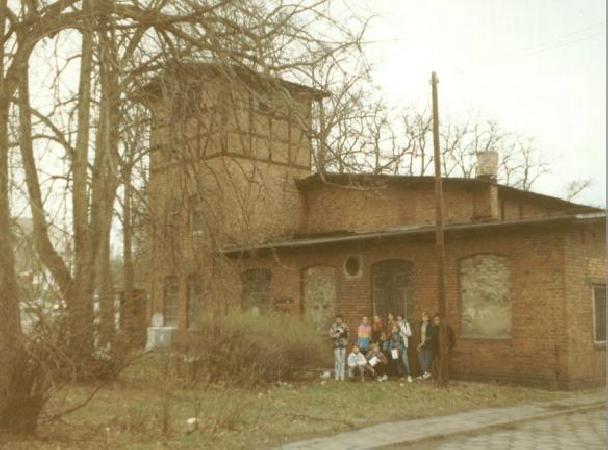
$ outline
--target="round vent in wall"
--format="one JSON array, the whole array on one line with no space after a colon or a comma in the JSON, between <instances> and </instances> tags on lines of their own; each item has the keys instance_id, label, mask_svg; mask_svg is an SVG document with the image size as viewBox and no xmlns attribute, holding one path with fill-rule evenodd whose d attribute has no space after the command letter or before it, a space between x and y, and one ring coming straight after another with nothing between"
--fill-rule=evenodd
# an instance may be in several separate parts
<instances>
[{"instance_id":1,"label":"round vent in wall","mask_svg":"<svg viewBox=\"0 0 608 450\"><path fill-rule=\"evenodd\" d=\"M360 275L361 271L361 258L358 256L351 256L346 259L344 266L346 274L351 277L355 277Z\"/></svg>"}]
</instances>

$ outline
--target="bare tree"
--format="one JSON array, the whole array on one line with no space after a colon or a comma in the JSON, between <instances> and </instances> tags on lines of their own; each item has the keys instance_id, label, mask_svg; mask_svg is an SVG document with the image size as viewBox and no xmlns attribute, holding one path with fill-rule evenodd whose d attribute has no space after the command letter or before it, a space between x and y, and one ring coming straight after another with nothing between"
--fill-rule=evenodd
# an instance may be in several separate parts
<instances>
[{"instance_id":1,"label":"bare tree","mask_svg":"<svg viewBox=\"0 0 608 450\"><path fill-rule=\"evenodd\" d=\"M433 163L431 144L431 117L428 112L409 109L399 112L388 110L381 99L365 102L361 98L374 98L369 93L365 95L360 90L349 91L349 86L345 86L343 91L338 91L338 100L360 92L357 102L329 102L328 108L332 120L327 120L323 139L326 143L326 170L341 172L364 172L374 174L388 174L414 176L427 176ZM449 119L443 122L440 131L442 154L442 171L445 177L471 178L475 176L476 156L478 152L496 151L499 156L497 179L501 183L527 190L549 169L545 155L537 148L533 139L506 132L495 122L472 118L464 122L457 122Z\"/></svg>"},{"instance_id":2,"label":"bare tree","mask_svg":"<svg viewBox=\"0 0 608 450\"><path fill-rule=\"evenodd\" d=\"M566 189L565 199L568 201L572 201L578 196L594 184L592 179L582 179L580 180L574 180L567 184Z\"/></svg>"},{"instance_id":3,"label":"bare tree","mask_svg":"<svg viewBox=\"0 0 608 450\"><path fill-rule=\"evenodd\" d=\"M2 316L3 325L0 329L0 428L16 428L13 418L9 413L16 405L17 400L13 394L17 387L24 356L21 339L21 327L20 322L19 299L15 269L9 197L9 151L8 118L9 101L11 93L11 87L2 76L0 80L0 226L4 231L0 236L0 309ZM7 2L3 1L0 5L0 74L4 73L5 69L4 63L7 51L6 32L6 25L8 18Z\"/></svg>"},{"instance_id":4,"label":"bare tree","mask_svg":"<svg viewBox=\"0 0 608 450\"><path fill-rule=\"evenodd\" d=\"M348 32L338 40L330 42L314 34L328 24L332 24L332 39L345 30L327 14L326 1L275 2L272 6L261 2L240 1L113 2L73 1L4 3L0 18L4 27L0 77L0 151L2 163L0 167L0 225L10 230L9 179L9 120L11 108L18 112L15 127L34 227L33 234L36 251L44 265L52 275L67 309L67 338L71 363L79 367L94 351L94 292L99 293L103 341L109 340L111 334L113 291L109 267L112 219L120 186L124 184L122 206L125 254L125 281L132 292L134 273L131 249L132 199L144 197L133 189L133 170L144 158L134 152L137 147L127 136L133 117L129 96L176 61L209 62L218 65L229 79L237 79L249 70L261 73L265 82L280 86L276 79L280 75L296 81L304 79L317 64L334 57L352 45ZM15 403L25 399L12 387L18 377L19 361L23 359L17 290L10 233L4 233L0 240L0 256L2 263L1 306L6 317L0 334L2 353L0 408L0 426L17 430L17 421L34 427L38 409L34 408L15 419ZM80 38L80 50L65 57L79 62L77 93L62 99L58 89L63 69L57 69L54 81L53 108L45 112L32 108L29 82L31 54L43 40L55 40L68 34ZM43 193L44 161L37 152L41 141L61 152L65 170L59 176L70 189L68 196L72 217L67 220L74 251L69 258L58 250L50 238L54 206ZM258 179L250 191L239 193L238 201L245 218L266 187L258 174L250 174ZM283 91L283 104L292 103L289 93ZM190 170L190 180L197 181L197 170ZM185 130L176 130L176 139L180 142ZM304 125L307 117L296 117Z\"/></svg>"}]
</instances>

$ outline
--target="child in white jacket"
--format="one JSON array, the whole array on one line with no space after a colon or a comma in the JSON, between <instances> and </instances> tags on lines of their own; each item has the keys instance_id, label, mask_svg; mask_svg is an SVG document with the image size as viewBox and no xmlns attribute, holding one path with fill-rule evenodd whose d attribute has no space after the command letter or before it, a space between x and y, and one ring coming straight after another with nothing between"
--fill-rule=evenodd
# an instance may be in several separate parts
<instances>
[{"instance_id":1,"label":"child in white jacket","mask_svg":"<svg viewBox=\"0 0 608 450\"><path fill-rule=\"evenodd\" d=\"M356 345L352 347L352 350L347 358L348 374L349 379L354 381L356 378L360 378L363 383L365 380L365 372L368 371L373 374L374 372L373 368L369 364L366 358L360 351L359 347Z\"/></svg>"}]
</instances>

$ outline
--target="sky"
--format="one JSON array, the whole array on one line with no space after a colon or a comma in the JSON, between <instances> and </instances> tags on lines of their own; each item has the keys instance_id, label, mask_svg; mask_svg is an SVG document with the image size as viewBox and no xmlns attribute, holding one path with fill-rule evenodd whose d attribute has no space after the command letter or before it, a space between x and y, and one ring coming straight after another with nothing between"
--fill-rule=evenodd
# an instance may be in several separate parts
<instances>
[{"instance_id":1,"label":"sky","mask_svg":"<svg viewBox=\"0 0 608 450\"><path fill-rule=\"evenodd\" d=\"M592 179L592 186L574 200L582 203L605 206L606 202L606 15L604 0L511 0L507 1L489 0L345 0L346 6L356 12L372 11L374 15L369 24L364 51L373 68L373 78L383 94L394 106L430 107L430 73L436 70L439 80L439 102L440 118L465 119L473 114L496 120L505 130L534 138L538 147L546 154L550 164L550 173L542 176L532 190L562 197L570 180Z\"/></svg>"},{"instance_id":2,"label":"sky","mask_svg":"<svg viewBox=\"0 0 608 450\"><path fill-rule=\"evenodd\" d=\"M389 104L395 108L412 107L430 110L431 88L429 82L432 70L438 73L440 120L463 122L472 116L495 120L503 130L533 138L537 146L547 157L551 173L543 175L532 188L538 192L563 197L568 183L574 180L592 179L592 185L574 201L597 206L606 206L606 22L605 0L341 0L346 14L370 18L363 51L373 70L373 81ZM40 64L32 75L32 92L46 92L55 67L48 58L39 57L35 60ZM78 52L79 40L68 34L56 44L65 53ZM77 86L77 64L71 64L72 76L64 77L62 87L73 93ZM46 110L53 106L55 100L47 95L38 95L33 98L36 107ZM36 51L42 55L55 49L52 44L46 44Z\"/></svg>"}]
</instances>

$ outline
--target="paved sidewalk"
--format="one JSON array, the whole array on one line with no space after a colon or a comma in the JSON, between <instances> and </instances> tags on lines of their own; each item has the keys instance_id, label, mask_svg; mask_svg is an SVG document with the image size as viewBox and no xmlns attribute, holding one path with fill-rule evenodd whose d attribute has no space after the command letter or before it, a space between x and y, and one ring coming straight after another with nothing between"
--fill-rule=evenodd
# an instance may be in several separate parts
<instances>
[{"instance_id":1,"label":"paved sidewalk","mask_svg":"<svg viewBox=\"0 0 608 450\"><path fill-rule=\"evenodd\" d=\"M503 427L486 429L473 435L454 435L438 440L432 439L417 443L413 446L406 444L399 444L392 446L393 450L400 449L415 450L483 450L487 449L498 450L554 450L558 449L571 450L575 449L594 450L606 450L607 439L606 430L606 413L604 409L595 409L575 413L558 415L546 418L514 423Z\"/></svg>"},{"instance_id":2,"label":"paved sidewalk","mask_svg":"<svg viewBox=\"0 0 608 450\"><path fill-rule=\"evenodd\" d=\"M430 439L460 434L473 433L493 427L497 427L531 420L544 419L568 413L583 412L605 408L605 397L603 391L599 391L589 394L576 394L561 400L551 402L526 404L514 407L483 409L451 415L403 421L388 422L354 431L350 431L327 437L315 438L286 444L279 448L287 450L345 450L366 449L390 446L398 444L411 444Z\"/></svg>"}]
</instances>

